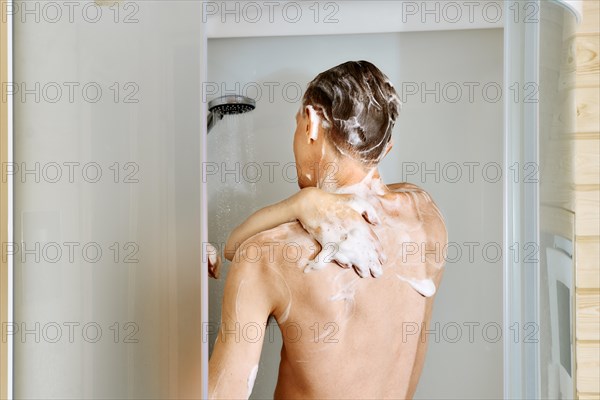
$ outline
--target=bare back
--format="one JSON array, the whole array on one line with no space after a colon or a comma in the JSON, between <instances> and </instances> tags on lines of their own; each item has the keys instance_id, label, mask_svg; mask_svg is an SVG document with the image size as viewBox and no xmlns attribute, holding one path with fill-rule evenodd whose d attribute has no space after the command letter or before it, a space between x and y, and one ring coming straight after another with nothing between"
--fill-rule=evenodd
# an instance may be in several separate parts
<instances>
[{"instance_id":1,"label":"bare back","mask_svg":"<svg viewBox=\"0 0 600 400\"><path fill-rule=\"evenodd\" d=\"M281 300L273 313L282 332L283 344L278 382L274 398L412 398L421 373L427 344L425 335L419 334L423 323L429 323L434 296L424 282L430 282L437 288L442 277L444 261L442 251L446 244L446 232L443 220L437 208L426 192L411 184L398 184L389 186L394 192L369 197L369 201L376 209L382 223L374 228L388 258L383 267L383 275L377 278L361 278L351 269L344 269L332 263L320 270L305 273L302 266L320 250L319 244L311 238L297 222L285 224L255 236L252 241L266 243L278 242L280 251L273 251L275 259L268 263L268 272L273 274Z\"/></svg>"}]
</instances>

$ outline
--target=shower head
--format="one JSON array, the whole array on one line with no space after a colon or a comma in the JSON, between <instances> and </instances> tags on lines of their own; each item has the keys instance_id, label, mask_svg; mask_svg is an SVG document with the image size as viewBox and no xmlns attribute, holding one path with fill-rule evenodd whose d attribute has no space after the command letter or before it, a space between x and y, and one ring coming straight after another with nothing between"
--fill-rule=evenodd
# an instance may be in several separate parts
<instances>
[{"instance_id":1,"label":"shower head","mask_svg":"<svg viewBox=\"0 0 600 400\"><path fill-rule=\"evenodd\" d=\"M242 114L254 110L256 106L254 100L245 96L237 95L225 95L210 101L208 105L209 111L207 132L209 132L216 123L216 121L222 119L224 115Z\"/></svg>"},{"instance_id":2,"label":"shower head","mask_svg":"<svg viewBox=\"0 0 600 400\"><path fill-rule=\"evenodd\" d=\"M225 95L227 96L222 96L209 102L209 111L211 112L218 113L223 115L238 114L245 113L251 111L255 108L255 101L252 99L245 96L237 95Z\"/></svg>"}]
</instances>

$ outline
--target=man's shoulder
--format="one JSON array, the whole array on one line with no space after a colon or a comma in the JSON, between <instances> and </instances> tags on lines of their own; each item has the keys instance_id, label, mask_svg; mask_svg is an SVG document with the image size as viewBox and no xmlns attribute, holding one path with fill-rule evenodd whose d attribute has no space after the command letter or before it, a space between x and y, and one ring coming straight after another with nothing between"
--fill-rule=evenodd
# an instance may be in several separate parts
<instances>
[{"instance_id":1,"label":"man's shoulder","mask_svg":"<svg viewBox=\"0 0 600 400\"><path fill-rule=\"evenodd\" d=\"M389 190L396 195L400 196L407 197L414 199L416 198L421 208L426 208L437 207L431 195L423 188L415 184L407 182L400 182L398 183L388 184L386 185Z\"/></svg>"},{"instance_id":2,"label":"man's shoulder","mask_svg":"<svg viewBox=\"0 0 600 400\"><path fill-rule=\"evenodd\" d=\"M426 258L427 277L433 278L437 285L441 276L439 272L445 263L448 240L448 233L443 215L430 194L424 189L414 184L405 182L387 185L389 189L397 195L403 197L409 205L410 214L417 219L421 235L416 235L418 247L419 251L425 251L425 254L420 256Z\"/></svg>"},{"instance_id":3,"label":"man's shoulder","mask_svg":"<svg viewBox=\"0 0 600 400\"><path fill-rule=\"evenodd\" d=\"M312 240L308 234L302 227L299 222L290 222L256 234L244 241L235 253L227 275L227 281L231 281L230 285L240 285L244 282L260 282L259 286L274 307L273 313L276 317L285 315L286 298L281 295L291 289L286 280L286 275L297 269L287 267L291 264L296 264L302 260L304 256L310 253Z\"/></svg>"},{"instance_id":4,"label":"man's shoulder","mask_svg":"<svg viewBox=\"0 0 600 400\"><path fill-rule=\"evenodd\" d=\"M423 227L430 239L441 242L446 240L447 235L444 217L433 198L425 189L415 184L407 182L401 182L387 185L389 190L396 194L407 198L413 203L420 217L423 221Z\"/></svg>"},{"instance_id":5,"label":"man's shoulder","mask_svg":"<svg viewBox=\"0 0 600 400\"><path fill-rule=\"evenodd\" d=\"M421 197L428 203L434 203L432 198L430 194L423 188L415 184L408 182L401 182L397 183L389 184L386 185L391 192L401 195L417 195Z\"/></svg>"}]
</instances>

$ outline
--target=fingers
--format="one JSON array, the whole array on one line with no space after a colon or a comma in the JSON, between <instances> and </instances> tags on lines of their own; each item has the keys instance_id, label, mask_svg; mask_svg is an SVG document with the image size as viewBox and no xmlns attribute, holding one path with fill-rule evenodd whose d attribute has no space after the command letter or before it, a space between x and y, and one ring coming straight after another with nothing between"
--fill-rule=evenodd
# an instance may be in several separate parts
<instances>
[{"instance_id":1,"label":"fingers","mask_svg":"<svg viewBox=\"0 0 600 400\"><path fill-rule=\"evenodd\" d=\"M359 266L355 265L352 265L352 266L354 270L361 278L365 278L367 277L369 273Z\"/></svg>"},{"instance_id":2,"label":"fingers","mask_svg":"<svg viewBox=\"0 0 600 400\"><path fill-rule=\"evenodd\" d=\"M373 278L377 278L381 276L383 273L382 264L376 262L372 262L369 269L370 273Z\"/></svg>"},{"instance_id":3,"label":"fingers","mask_svg":"<svg viewBox=\"0 0 600 400\"><path fill-rule=\"evenodd\" d=\"M324 260L325 257L322 257L320 253L312 260L309 260L306 265L303 272L307 273L313 270L319 270L326 266L329 263Z\"/></svg>"},{"instance_id":4,"label":"fingers","mask_svg":"<svg viewBox=\"0 0 600 400\"><path fill-rule=\"evenodd\" d=\"M309 260L304 270L305 273L315 270L319 270L332 262L345 269L351 268L362 278L366 278L370 276L377 278L383 274L383 263L380 259L385 258L385 254L381 250L377 252L375 244L379 244L379 241L372 241L370 245L370 249L365 252L364 251L351 257L346 255L353 252L343 251L348 249L339 250L330 258L325 257L321 251L313 260Z\"/></svg>"},{"instance_id":5,"label":"fingers","mask_svg":"<svg viewBox=\"0 0 600 400\"><path fill-rule=\"evenodd\" d=\"M209 277L216 279L219 279L220 271L220 265L218 266L212 263L210 259L209 258L208 267L208 273Z\"/></svg>"},{"instance_id":6,"label":"fingers","mask_svg":"<svg viewBox=\"0 0 600 400\"><path fill-rule=\"evenodd\" d=\"M362 278L366 278L370 276L377 278L383 274L381 257L385 258L385 255L378 240L371 240L367 243L363 243L367 246L359 246L358 248L354 246L347 246L351 243L345 242L341 243L338 250L334 256L334 262L343 268L353 268L356 273ZM352 242L356 244L356 239Z\"/></svg>"},{"instance_id":7,"label":"fingers","mask_svg":"<svg viewBox=\"0 0 600 400\"><path fill-rule=\"evenodd\" d=\"M347 269L351 268L362 278L366 278L369 274L369 268L371 263L367 261L364 257L365 254L356 254L352 257L347 256L347 254L344 250L342 244L342 249L338 248L338 250L335 255L333 261L337 264L343 268Z\"/></svg>"},{"instance_id":8,"label":"fingers","mask_svg":"<svg viewBox=\"0 0 600 400\"><path fill-rule=\"evenodd\" d=\"M385 253L378 236L376 234L371 228L370 231L371 242L374 249L377 254L377 258L379 262L379 264L384 265L387 261L387 256Z\"/></svg>"},{"instance_id":9,"label":"fingers","mask_svg":"<svg viewBox=\"0 0 600 400\"><path fill-rule=\"evenodd\" d=\"M355 270L362 278L366 278L369 275L374 278L378 278L383 274L383 270L382 266L383 264L380 259L380 254L374 250L368 252L367 260L365 261L366 265L366 268L358 266L358 271L356 267Z\"/></svg>"},{"instance_id":10,"label":"fingers","mask_svg":"<svg viewBox=\"0 0 600 400\"><path fill-rule=\"evenodd\" d=\"M346 212L339 215L339 217L346 216L340 222L325 220L320 223L318 231L305 228L321 246L321 250L313 260L307 261L304 271L308 272L324 268L328 264L332 262L345 269L352 268L361 278L380 277L383 273L383 265L388 261L379 238L372 227L353 212L358 212L368 222L374 225L380 222L374 207L364 199L358 198L354 195L337 195L344 196L337 199L338 205L344 207ZM333 244L337 247L335 253L327 252L321 254L323 249L332 247L323 244Z\"/></svg>"},{"instance_id":11,"label":"fingers","mask_svg":"<svg viewBox=\"0 0 600 400\"><path fill-rule=\"evenodd\" d=\"M324 246L319 242L318 242L320 246L320 250L318 250L313 258L308 260L303 272L307 273L313 270L319 270L325 267L329 263L333 261L331 257L327 257L327 253Z\"/></svg>"},{"instance_id":12,"label":"fingers","mask_svg":"<svg viewBox=\"0 0 600 400\"><path fill-rule=\"evenodd\" d=\"M209 243L207 247L208 263L208 275L214 279L218 279L220 275L220 270L222 262L220 257L215 248Z\"/></svg>"},{"instance_id":13,"label":"fingers","mask_svg":"<svg viewBox=\"0 0 600 400\"><path fill-rule=\"evenodd\" d=\"M219 279L220 275L220 271L221 263L219 258L216 263L217 264L213 264L209 259L209 267L208 271L209 277L216 279Z\"/></svg>"},{"instance_id":14,"label":"fingers","mask_svg":"<svg viewBox=\"0 0 600 400\"><path fill-rule=\"evenodd\" d=\"M377 225L381 223L381 222L376 212L374 207L367 201L363 199L356 196L352 196L349 201L349 206L356 211L368 222L373 225Z\"/></svg>"},{"instance_id":15,"label":"fingers","mask_svg":"<svg viewBox=\"0 0 600 400\"><path fill-rule=\"evenodd\" d=\"M334 262L343 268L347 269L353 267L353 264L347 256L339 251L337 251L332 261Z\"/></svg>"}]
</instances>

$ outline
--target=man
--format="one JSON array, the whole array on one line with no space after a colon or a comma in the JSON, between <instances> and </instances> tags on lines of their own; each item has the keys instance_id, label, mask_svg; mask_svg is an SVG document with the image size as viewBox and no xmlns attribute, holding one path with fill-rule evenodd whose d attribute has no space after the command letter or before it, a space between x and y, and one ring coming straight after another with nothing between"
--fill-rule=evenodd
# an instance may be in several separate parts
<instances>
[{"instance_id":1,"label":"man","mask_svg":"<svg viewBox=\"0 0 600 400\"><path fill-rule=\"evenodd\" d=\"M385 75L370 62L346 62L320 74L308 85L301 108L296 116L297 126L293 140L300 188L318 187L299 209L298 222L289 222L254 235L238 248L226 279L220 331L210 360L209 373L209 394L211 398L247 398L251 393L263 343L265 325L270 315L274 316L282 333L283 345L275 398L371 398L412 398L423 366L427 341L421 331L430 320L434 295L442 277L447 234L442 216L428 194L417 186L405 183L387 186L380 179L377 165L391 148L391 133L401 106L395 90ZM376 212L379 222L372 227L386 256L379 265L369 263L370 275L356 267L366 249L340 247L335 257L326 258L327 244L336 225L335 218L324 218L322 225L306 216L315 203L327 198L318 192L347 193L368 202ZM324 204L325 209L333 212L336 208ZM311 236L303 227L313 227ZM320 260L312 260L321 249Z\"/></svg>"}]
</instances>

